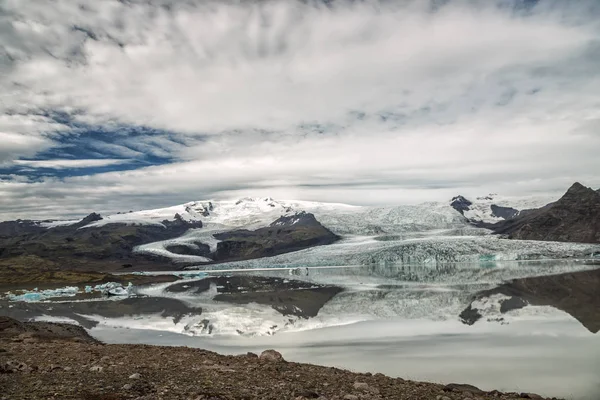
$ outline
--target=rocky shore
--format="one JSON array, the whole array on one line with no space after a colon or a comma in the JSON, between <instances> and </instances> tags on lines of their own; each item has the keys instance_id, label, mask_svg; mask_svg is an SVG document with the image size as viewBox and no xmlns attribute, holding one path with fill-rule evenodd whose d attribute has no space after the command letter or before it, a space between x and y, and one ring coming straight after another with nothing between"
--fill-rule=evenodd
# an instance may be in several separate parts
<instances>
[{"instance_id":1,"label":"rocky shore","mask_svg":"<svg viewBox=\"0 0 600 400\"><path fill-rule=\"evenodd\" d=\"M213 399L308 399L353 400L368 399L439 400L544 399L534 394L486 392L470 385L425 383L387 377L381 374L364 374L315 365L286 362L278 352L269 349L260 355L248 354L237 356L225 356L203 350L184 347L165 347L142 345L108 345L100 343L89 336L84 329L66 324L40 323L22 323L7 317L0 317L0 398L4 400L61 398L66 399L112 400L123 399Z\"/></svg>"}]
</instances>

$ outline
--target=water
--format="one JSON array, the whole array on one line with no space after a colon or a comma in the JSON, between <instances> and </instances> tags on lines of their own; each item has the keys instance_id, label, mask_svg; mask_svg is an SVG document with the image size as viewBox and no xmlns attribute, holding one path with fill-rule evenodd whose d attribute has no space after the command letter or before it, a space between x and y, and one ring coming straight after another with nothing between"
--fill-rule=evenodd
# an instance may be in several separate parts
<instances>
[{"instance_id":1,"label":"water","mask_svg":"<svg viewBox=\"0 0 600 400\"><path fill-rule=\"evenodd\" d=\"M142 343L162 345L181 345L204 348L226 354L240 354L248 351L259 352L268 348L274 348L281 352L287 360L339 367L359 372L380 372L390 376L446 383L456 382L473 384L485 390L497 389L507 391L532 392L578 400L598 400L600 396L600 336L591 334L574 320L536 321L524 321L503 326L467 327L458 323L390 319L294 332L280 333L274 336L190 336L167 332L103 327L92 330L92 334L109 343Z\"/></svg>"},{"instance_id":2,"label":"water","mask_svg":"<svg viewBox=\"0 0 600 400\"><path fill-rule=\"evenodd\" d=\"M215 286L199 294L190 292L172 293L165 290L169 283L140 289L138 293L156 298L178 299L189 306L202 307L202 314L166 318L156 312L115 318L89 315L99 323L90 333L110 343L141 343L200 347L226 354L236 354L273 348L279 350L287 360L320 364L365 372L380 372L387 375L427 381L469 383L486 390L497 389L507 391L529 392L578 400L599 400L600 393L600 335L591 333L568 313L547 306L529 307L504 314L502 322L482 320L471 326L463 325L457 317L477 291L491 288L508 279L589 269L594 267L574 260L502 261L485 260L477 263L459 263L403 265L384 263L366 266L207 272L216 275L256 275L308 281L316 285L337 285L345 290L323 305L316 317L308 319L282 315L268 304L232 304L213 300L219 289ZM209 322L212 330L203 329Z\"/></svg>"}]
</instances>

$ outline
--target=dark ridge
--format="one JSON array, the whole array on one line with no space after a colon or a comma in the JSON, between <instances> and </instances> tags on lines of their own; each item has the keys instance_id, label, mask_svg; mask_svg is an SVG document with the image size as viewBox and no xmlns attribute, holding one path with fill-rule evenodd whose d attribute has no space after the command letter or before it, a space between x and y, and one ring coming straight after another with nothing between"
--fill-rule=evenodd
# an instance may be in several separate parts
<instances>
[{"instance_id":1,"label":"dark ridge","mask_svg":"<svg viewBox=\"0 0 600 400\"><path fill-rule=\"evenodd\" d=\"M600 243L600 193L584 186L579 183L575 183L569 189L559 200L539 209L524 212L516 218L487 226L496 233L505 235L512 239L572 242L589 243Z\"/></svg>"},{"instance_id":2,"label":"dark ridge","mask_svg":"<svg viewBox=\"0 0 600 400\"><path fill-rule=\"evenodd\" d=\"M463 215L465 211L468 211L470 207L473 203L464 197L460 195L453 198L452 199L450 205L457 211Z\"/></svg>"},{"instance_id":3,"label":"dark ridge","mask_svg":"<svg viewBox=\"0 0 600 400\"><path fill-rule=\"evenodd\" d=\"M75 224L71 225L71 227L75 227L77 228L85 226L94 222L96 222L102 220L103 218L101 215L94 212L93 212L84 218L79 222Z\"/></svg>"},{"instance_id":4,"label":"dark ridge","mask_svg":"<svg viewBox=\"0 0 600 400\"><path fill-rule=\"evenodd\" d=\"M302 212L291 216L282 216L267 227L252 231L246 230L237 230L215 234L214 237L220 241L217 245L217 249L213 254L213 259L218 262L223 261L242 260L272 256L304 249L315 246L331 244L340 238L317 221L313 214Z\"/></svg>"},{"instance_id":5,"label":"dark ridge","mask_svg":"<svg viewBox=\"0 0 600 400\"><path fill-rule=\"evenodd\" d=\"M498 206L494 204L493 203L490 207L492 212L493 217L501 218L506 220L514 218L520 214L519 210L509 207Z\"/></svg>"}]
</instances>

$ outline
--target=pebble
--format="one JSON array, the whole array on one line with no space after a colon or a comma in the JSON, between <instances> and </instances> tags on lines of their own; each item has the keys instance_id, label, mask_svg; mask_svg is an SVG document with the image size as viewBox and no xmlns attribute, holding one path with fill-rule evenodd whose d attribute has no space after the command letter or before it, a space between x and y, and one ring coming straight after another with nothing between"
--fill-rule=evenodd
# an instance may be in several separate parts
<instances>
[{"instance_id":1,"label":"pebble","mask_svg":"<svg viewBox=\"0 0 600 400\"><path fill-rule=\"evenodd\" d=\"M139 373L135 373L131 375L130 374L129 379L134 379L136 380L141 378L141 375Z\"/></svg>"},{"instance_id":2,"label":"pebble","mask_svg":"<svg viewBox=\"0 0 600 400\"><path fill-rule=\"evenodd\" d=\"M449 397L445 396L438 395L436 398L436 400L452 400Z\"/></svg>"},{"instance_id":3,"label":"pebble","mask_svg":"<svg viewBox=\"0 0 600 400\"><path fill-rule=\"evenodd\" d=\"M344 400L359 400L359 397L355 395L349 394L348 394L343 397Z\"/></svg>"},{"instance_id":4,"label":"pebble","mask_svg":"<svg viewBox=\"0 0 600 400\"><path fill-rule=\"evenodd\" d=\"M126 384L121 388L124 390L131 390L133 387L133 385L131 384Z\"/></svg>"},{"instance_id":5,"label":"pebble","mask_svg":"<svg viewBox=\"0 0 600 400\"><path fill-rule=\"evenodd\" d=\"M101 372L103 371L103 367L101 366L93 366L89 368L89 371L94 372Z\"/></svg>"}]
</instances>

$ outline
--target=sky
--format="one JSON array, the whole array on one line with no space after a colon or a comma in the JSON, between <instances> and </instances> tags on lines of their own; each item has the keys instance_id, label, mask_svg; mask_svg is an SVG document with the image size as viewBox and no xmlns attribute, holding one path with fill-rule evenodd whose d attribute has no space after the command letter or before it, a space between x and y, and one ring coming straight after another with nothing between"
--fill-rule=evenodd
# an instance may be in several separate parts
<instances>
[{"instance_id":1,"label":"sky","mask_svg":"<svg viewBox=\"0 0 600 400\"><path fill-rule=\"evenodd\" d=\"M23 218L57 218L161 207L202 199L225 199L249 196L338 202L361 205L387 205L449 200L454 195L476 196L492 192L517 196L564 192L575 180L597 189L600 185L600 3L595 0L564 0L228 1L144 0L0 0L0 220Z\"/></svg>"}]
</instances>

